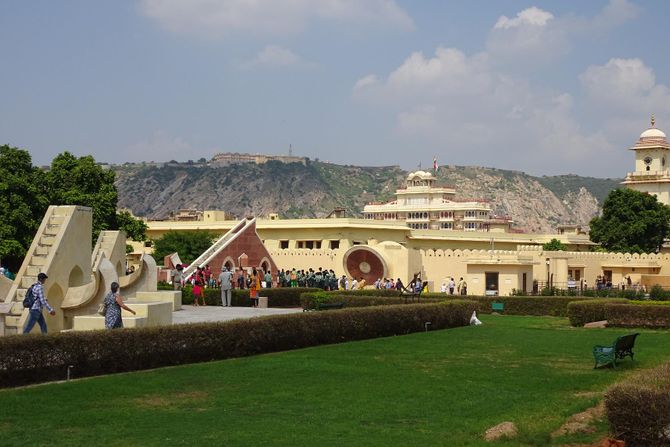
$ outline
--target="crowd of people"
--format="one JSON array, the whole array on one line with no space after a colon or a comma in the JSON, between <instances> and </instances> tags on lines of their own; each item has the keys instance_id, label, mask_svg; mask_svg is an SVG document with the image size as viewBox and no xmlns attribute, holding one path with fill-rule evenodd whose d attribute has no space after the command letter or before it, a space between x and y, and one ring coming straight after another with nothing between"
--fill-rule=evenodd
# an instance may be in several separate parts
<instances>
[{"instance_id":1,"label":"crowd of people","mask_svg":"<svg viewBox=\"0 0 670 447\"><path fill-rule=\"evenodd\" d=\"M422 282L419 274L415 274L411 281L406 286L400 278L379 278L369 285L362 276L357 278L344 275L338 277L332 269L283 269L274 273L258 268L238 268L232 271L227 266L223 267L220 275L215 275L210 266L197 267L196 271L187 279L183 274L184 266L179 264L171 271L171 280L175 290L180 290L186 282L193 286L194 305L204 305L204 289L209 288L221 288L227 290L234 288L241 289L249 289L252 299L256 298L258 289L284 287L300 287L319 288L327 291L332 290L360 290L366 288L382 289L413 293L426 292L427 285ZM449 281L442 284L440 292L452 294L467 295L467 282L461 277L457 284L452 276Z\"/></svg>"},{"instance_id":2,"label":"crowd of people","mask_svg":"<svg viewBox=\"0 0 670 447\"><path fill-rule=\"evenodd\" d=\"M229 272L230 278L226 275L222 280L221 275L215 275L209 265L199 267L188 279L183 276L184 265L179 264L171 271L171 280L175 290L179 290L187 283L193 287L194 296L202 298L199 303L204 302L203 290L207 288L219 288L230 279L231 288L244 289L249 289L253 292L261 288L296 287L320 288L324 290L360 290L365 288L388 289L407 291L401 279L380 278L370 285L362 276L357 278L344 275L338 277L332 269L283 269L274 273L258 268L239 268L232 272L225 265L221 272Z\"/></svg>"}]
</instances>

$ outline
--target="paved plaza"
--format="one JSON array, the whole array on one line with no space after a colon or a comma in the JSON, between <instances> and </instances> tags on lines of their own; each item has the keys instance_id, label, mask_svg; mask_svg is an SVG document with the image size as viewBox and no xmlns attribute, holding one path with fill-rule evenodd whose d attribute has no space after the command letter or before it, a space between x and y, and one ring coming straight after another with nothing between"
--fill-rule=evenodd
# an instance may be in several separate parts
<instances>
[{"instance_id":1,"label":"paved plaza","mask_svg":"<svg viewBox=\"0 0 670 447\"><path fill-rule=\"evenodd\" d=\"M240 307L206 306L201 306L183 305L181 310L175 311L172 315L173 324L179 324L209 322L217 322L251 318L263 316L297 313L303 312L301 308L262 308Z\"/></svg>"}]
</instances>

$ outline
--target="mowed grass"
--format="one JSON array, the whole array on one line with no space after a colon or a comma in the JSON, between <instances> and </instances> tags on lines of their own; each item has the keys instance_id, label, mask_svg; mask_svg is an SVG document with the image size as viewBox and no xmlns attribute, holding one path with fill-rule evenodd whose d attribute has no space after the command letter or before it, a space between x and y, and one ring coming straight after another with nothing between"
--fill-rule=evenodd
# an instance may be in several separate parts
<instances>
[{"instance_id":1,"label":"mowed grass","mask_svg":"<svg viewBox=\"0 0 670 447\"><path fill-rule=\"evenodd\" d=\"M620 329L577 329L569 327L566 319L545 317L482 316L484 325L342 344L260 356L0 391L0 445L56 445L155 446L162 445L291 446L470 445L492 445L481 440L485 429L504 421L513 421L519 428L519 436L512 441L496 441L495 446L548 445L594 440L605 434L605 423L597 424L598 433L551 439L550 435L570 416L597 404L607 386L637 371L670 360L670 332L640 330L634 364L628 358L619 369L593 369L591 349L594 344L609 344L615 337L631 331Z\"/></svg>"}]
</instances>

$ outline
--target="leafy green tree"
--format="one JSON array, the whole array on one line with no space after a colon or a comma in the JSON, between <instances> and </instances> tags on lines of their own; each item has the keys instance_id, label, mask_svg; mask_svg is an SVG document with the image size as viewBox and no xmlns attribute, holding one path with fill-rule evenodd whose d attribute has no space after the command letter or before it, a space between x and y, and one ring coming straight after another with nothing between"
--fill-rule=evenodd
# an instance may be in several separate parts
<instances>
[{"instance_id":1,"label":"leafy green tree","mask_svg":"<svg viewBox=\"0 0 670 447\"><path fill-rule=\"evenodd\" d=\"M550 242L543 244L543 250L548 251L566 251L567 249L567 245L563 244L559 239L553 238L552 238Z\"/></svg>"},{"instance_id":2,"label":"leafy green tree","mask_svg":"<svg viewBox=\"0 0 670 447\"><path fill-rule=\"evenodd\" d=\"M32 166L31 156L27 151L5 145L0 147L0 258L4 264L10 267L12 271L17 271L38 228L48 203L41 191L43 172Z\"/></svg>"},{"instance_id":3,"label":"leafy green tree","mask_svg":"<svg viewBox=\"0 0 670 447\"><path fill-rule=\"evenodd\" d=\"M85 156L78 158L68 152L63 152L53 160L50 169L46 174L45 193L50 204L55 205L80 205L92 208L93 216L93 241L97 240L100 231L122 229L132 240L141 241L146 239L146 224L135 218L127 211L117 213L118 192L114 184L115 178L115 172L98 165L92 156Z\"/></svg>"},{"instance_id":4,"label":"leafy green tree","mask_svg":"<svg viewBox=\"0 0 670 447\"><path fill-rule=\"evenodd\" d=\"M160 238L154 241L154 257L159 263L164 257L176 252L179 254L181 261L187 264L191 263L199 256L210 247L216 238L216 235L207 231L168 231Z\"/></svg>"},{"instance_id":5,"label":"leafy green tree","mask_svg":"<svg viewBox=\"0 0 670 447\"><path fill-rule=\"evenodd\" d=\"M614 190L610 193L604 203L602 216L593 218L590 223L590 237L593 242L599 243L609 251L638 253L653 252L658 252L664 241L670 234L670 207L658 202L655 196L630 189L624 188Z\"/></svg>"},{"instance_id":6,"label":"leafy green tree","mask_svg":"<svg viewBox=\"0 0 670 447\"><path fill-rule=\"evenodd\" d=\"M127 236L135 241L142 241L146 240L146 234L147 226L145 222L136 218L129 212L124 210L116 214L116 228L125 231Z\"/></svg>"},{"instance_id":7,"label":"leafy green tree","mask_svg":"<svg viewBox=\"0 0 670 447\"><path fill-rule=\"evenodd\" d=\"M101 230L116 229L116 207L118 199L118 194L114 184L115 176L113 171L104 169L96 163L92 156L86 156L78 158L68 152L64 152L56 156L52 162L50 169L46 174L46 194L51 205L78 205L91 207L93 214L93 231L94 241Z\"/></svg>"}]
</instances>

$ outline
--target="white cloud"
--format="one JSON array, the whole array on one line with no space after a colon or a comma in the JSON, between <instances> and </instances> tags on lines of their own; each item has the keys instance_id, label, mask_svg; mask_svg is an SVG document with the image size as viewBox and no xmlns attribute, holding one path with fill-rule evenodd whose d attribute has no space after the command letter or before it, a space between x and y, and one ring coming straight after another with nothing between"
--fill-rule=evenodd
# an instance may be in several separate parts
<instances>
[{"instance_id":1,"label":"white cloud","mask_svg":"<svg viewBox=\"0 0 670 447\"><path fill-rule=\"evenodd\" d=\"M197 0L141 0L140 9L143 14L157 21L168 30L182 34L195 35L211 38L219 38L231 33L241 33L259 35L271 34L276 35L293 34L302 30L310 21L319 20L381 26L410 30L414 28L414 24L410 16L392 0Z\"/></svg>"},{"instance_id":2,"label":"white cloud","mask_svg":"<svg viewBox=\"0 0 670 447\"><path fill-rule=\"evenodd\" d=\"M554 18L553 14L533 6L518 13L515 18L511 19L504 15L500 17L494 27L494 29L508 29L527 25L534 26L545 26L549 20Z\"/></svg>"},{"instance_id":3,"label":"white cloud","mask_svg":"<svg viewBox=\"0 0 670 447\"><path fill-rule=\"evenodd\" d=\"M636 58L629 59L613 58L603 65L591 65L579 76L587 101L584 105L594 117L601 117L602 125L608 133L625 141L632 141L641 128L646 124L650 114L655 114L659 128L670 131L670 88L664 84L657 82L654 71L641 60Z\"/></svg>"},{"instance_id":4,"label":"white cloud","mask_svg":"<svg viewBox=\"0 0 670 447\"><path fill-rule=\"evenodd\" d=\"M654 72L651 68L646 66L640 58L628 59L612 58L604 65L591 65L580 75L580 79L587 93L599 101L604 101L610 103L619 103L630 106L641 101L656 100L660 102L668 100L668 89L663 85L657 85Z\"/></svg>"},{"instance_id":5,"label":"white cloud","mask_svg":"<svg viewBox=\"0 0 670 447\"><path fill-rule=\"evenodd\" d=\"M437 47L434 57L427 58L420 52L413 53L396 69L390 73L386 81L380 81L376 75L368 75L358 80L354 87L354 96L359 97L367 96L377 100L382 99L407 100L414 103L432 99L437 95L449 95L462 96L489 90L492 84L490 71L487 66L487 58L485 54L480 54L469 57L458 49Z\"/></svg>"},{"instance_id":6,"label":"white cloud","mask_svg":"<svg viewBox=\"0 0 670 447\"><path fill-rule=\"evenodd\" d=\"M241 68L246 68L263 67L267 68L294 67L301 67L305 68L314 66L315 65L304 60L289 49L275 45L269 45L264 48L251 60L241 64Z\"/></svg>"},{"instance_id":7,"label":"white cloud","mask_svg":"<svg viewBox=\"0 0 670 447\"><path fill-rule=\"evenodd\" d=\"M593 27L598 28L610 28L619 25L637 17L639 13L639 7L636 5L631 3L627 0L611 0L609 4L595 17L592 23Z\"/></svg>"},{"instance_id":8,"label":"white cloud","mask_svg":"<svg viewBox=\"0 0 670 447\"><path fill-rule=\"evenodd\" d=\"M376 75L367 75L356 82L354 86L354 91L357 91L365 88L368 87L376 85L379 81Z\"/></svg>"},{"instance_id":9,"label":"white cloud","mask_svg":"<svg viewBox=\"0 0 670 447\"><path fill-rule=\"evenodd\" d=\"M402 64L382 79L373 74L357 80L353 90L354 98L365 103L379 105L395 112L395 132L398 137L425 146L426 156L437 147L446 149L440 156L454 163L489 165L543 172L562 166L563 172L576 172L580 167L573 166L581 160L600 160L616 149L603 133L587 131L576 117L574 100L571 95L534 86L525 78L502 71L493 63L488 53L468 55L457 49L438 47L431 58L419 52L412 53ZM417 158L424 148L416 148ZM547 160L552 160L550 167Z\"/></svg>"},{"instance_id":10,"label":"white cloud","mask_svg":"<svg viewBox=\"0 0 670 447\"><path fill-rule=\"evenodd\" d=\"M599 13L592 17L583 17L568 15L556 17L551 13L534 6L521 11L513 18L502 15L491 30L487 40L487 50L494 61L499 65L507 65L511 70L514 66L526 71L556 61L569 53L576 42L604 35L613 28L636 17L638 13L638 7L626 0L611 0Z\"/></svg>"}]
</instances>

